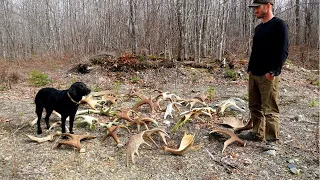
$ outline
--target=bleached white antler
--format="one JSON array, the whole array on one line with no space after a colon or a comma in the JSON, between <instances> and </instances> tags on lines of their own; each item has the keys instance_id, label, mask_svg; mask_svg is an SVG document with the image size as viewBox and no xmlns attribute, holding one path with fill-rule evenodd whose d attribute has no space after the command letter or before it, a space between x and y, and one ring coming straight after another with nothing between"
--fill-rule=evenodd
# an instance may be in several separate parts
<instances>
[{"instance_id":1,"label":"bleached white antler","mask_svg":"<svg viewBox=\"0 0 320 180\"><path fill-rule=\"evenodd\" d=\"M96 118L91 116L85 115L78 115L75 117L75 121L78 126L81 125L89 125L90 130L95 130L96 126L95 123L99 122L100 121Z\"/></svg>"},{"instance_id":2,"label":"bleached white antler","mask_svg":"<svg viewBox=\"0 0 320 180\"><path fill-rule=\"evenodd\" d=\"M236 103L237 102L245 103L245 101L239 98L230 98L217 104L216 106L220 108L220 113L223 114L224 114L224 112L227 108L231 108L231 109L243 112L245 112L245 110L244 109L239 107Z\"/></svg>"},{"instance_id":3,"label":"bleached white antler","mask_svg":"<svg viewBox=\"0 0 320 180\"><path fill-rule=\"evenodd\" d=\"M167 106L166 111L164 115L164 119L166 119L168 115L169 116L172 118L173 118L172 112L175 111L174 108L175 107L179 112L180 110L177 106L177 105L181 105L181 103L175 102L171 102L173 103L169 103Z\"/></svg>"}]
</instances>

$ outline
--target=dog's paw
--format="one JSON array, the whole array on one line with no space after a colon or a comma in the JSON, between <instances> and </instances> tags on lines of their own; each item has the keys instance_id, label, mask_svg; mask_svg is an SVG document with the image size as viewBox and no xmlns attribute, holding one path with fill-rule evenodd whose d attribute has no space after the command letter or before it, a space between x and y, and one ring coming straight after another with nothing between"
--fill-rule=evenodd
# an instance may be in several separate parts
<instances>
[{"instance_id":1,"label":"dog's paw","mask_svg":"<svg viewBox=\"0 0 320 180\"><path fill-rule=\"evenodd\" d=\"M42 130L38 130L37 133L38 134L42 134Z\"/></svg>"}]
</instances>

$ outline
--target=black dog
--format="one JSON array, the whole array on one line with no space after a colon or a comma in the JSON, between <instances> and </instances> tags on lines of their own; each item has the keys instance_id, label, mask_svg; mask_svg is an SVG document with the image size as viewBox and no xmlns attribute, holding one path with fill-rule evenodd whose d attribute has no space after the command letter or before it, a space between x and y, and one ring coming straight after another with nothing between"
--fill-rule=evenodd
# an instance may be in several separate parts
<instances>
[{"instance_id":1,"label":"black dog","mask_svg":"<svg viewBox=\"0 0 320 180\"><path fill-rule=\"evenodd\" d=\"M66 133L65 126L66 118L69 117L69 127L70 133L73 133L73 124L76 113L80 102L83 96L88 95L91 91L84 83L80 82L75 82L77 83L72 84L70 88L66 90L58 90L54 88L44 88L40 89L35 98L36 109L36 113L38 118L37 124L38 128L37 133L40 134L42 133L40 122L42 116L43 108L47 109L46 110L46 114L45 118L47 129L51 128L50 127L49 122L49 118L53 110L57 111L61 116L62 125L61 123L62 133Z\"/></svg>"}]
</instances>

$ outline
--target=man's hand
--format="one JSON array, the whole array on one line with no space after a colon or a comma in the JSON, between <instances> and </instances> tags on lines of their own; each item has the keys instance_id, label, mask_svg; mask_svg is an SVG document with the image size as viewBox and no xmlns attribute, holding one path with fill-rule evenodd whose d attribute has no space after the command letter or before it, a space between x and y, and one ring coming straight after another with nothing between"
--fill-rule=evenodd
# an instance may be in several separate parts
<instances>
[{"instance_id":1,"label":"man's hand","mask_svg":"<svg viewBox=\"0 0 320 180\"><path fill-rule=\"evenodd\" d=\"M271 82L272 82L274 78L270 73L266 73L265 75L267 79Z\"/></svg>"}]
</instances>

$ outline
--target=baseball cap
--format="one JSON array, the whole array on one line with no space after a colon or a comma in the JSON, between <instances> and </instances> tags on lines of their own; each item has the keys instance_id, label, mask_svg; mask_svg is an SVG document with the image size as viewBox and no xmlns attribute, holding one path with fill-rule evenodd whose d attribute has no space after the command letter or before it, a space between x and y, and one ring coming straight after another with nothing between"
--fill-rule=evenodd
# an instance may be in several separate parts
<instances>
[{"instance_id":1,"label":"baseball cap","mask_svg":"<svg viewBox=\"0 0 320 180\"><path fill-rule=\"evenodd\" d=\"M254 0L252 4L248 6L251 7L255 7L259 6L263 4L266 4L271 3L269 4L274 5L274 0Z\"/></svg>"}]
</instances>

